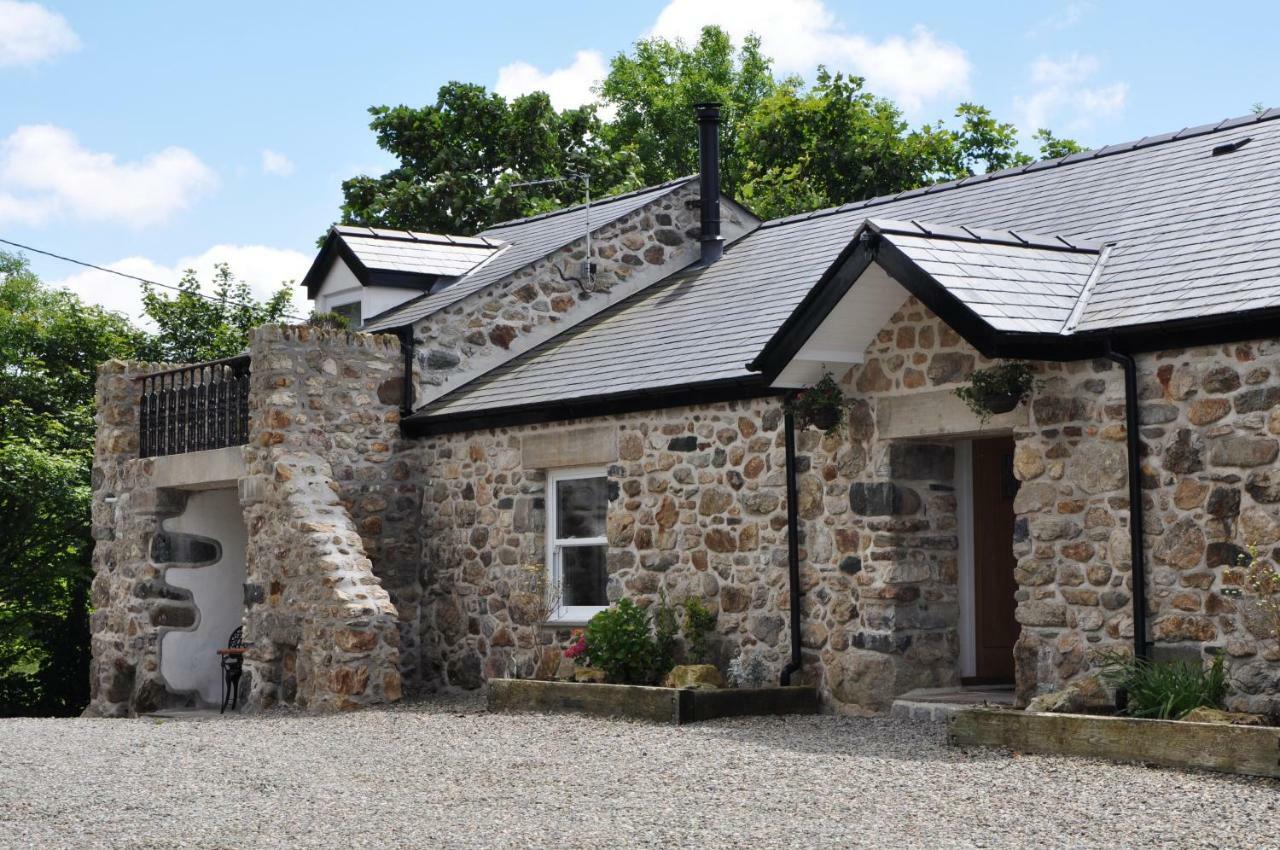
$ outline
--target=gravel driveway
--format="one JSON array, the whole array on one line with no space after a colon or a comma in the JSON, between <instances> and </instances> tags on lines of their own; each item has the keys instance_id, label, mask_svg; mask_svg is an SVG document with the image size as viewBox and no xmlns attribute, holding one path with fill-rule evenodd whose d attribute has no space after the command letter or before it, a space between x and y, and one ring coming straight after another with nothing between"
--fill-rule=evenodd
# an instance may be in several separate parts
<instances>
[{"instance_id":1,"label":"gravel driveway","mask_svg":"<svg viewBox=\"0 0 1280 850\"><path fill-rule=\"evenodd\" d=\"M1280 783L1088 761L947 748L941 726L832 716L732 720L678 728L574 718L485 714L476 699L453 697L390 710L326 717L279 715L192 720L0 720L0 844L5 847L256 848L279 847L700 847L1280 847Z\"/></svg>"}]
</instances>

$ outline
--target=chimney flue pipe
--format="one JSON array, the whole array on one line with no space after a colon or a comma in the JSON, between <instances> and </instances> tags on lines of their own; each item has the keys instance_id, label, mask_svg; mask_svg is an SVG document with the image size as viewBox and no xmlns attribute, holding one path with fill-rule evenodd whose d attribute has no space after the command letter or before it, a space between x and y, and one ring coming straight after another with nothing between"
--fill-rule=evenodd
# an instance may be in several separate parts
<instances>
[{"instance_id":1,"label":"chimney flue pipe","mask_svg":"<svg viewBox=\"0 0 1280 850\"><path fill-rule=\"evenodd\" d=\"M701 224L701 263L707 265L718 259L723 253L724 241L720 231L720 103L701 103L695 105L698 127Z\"/></svg>"}]
</instances>

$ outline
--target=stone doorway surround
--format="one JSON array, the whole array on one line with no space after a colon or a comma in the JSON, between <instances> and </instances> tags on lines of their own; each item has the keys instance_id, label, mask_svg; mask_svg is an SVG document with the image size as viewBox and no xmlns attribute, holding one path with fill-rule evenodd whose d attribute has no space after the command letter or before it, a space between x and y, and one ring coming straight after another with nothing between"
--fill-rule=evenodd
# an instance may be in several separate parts
<instances>
[{"instance_id":1,"label":"stone doorway surround","mask_svg":"<svg viewBox=\"0 0 1280 850\"><path fill-rule=\"evenodd\" d=\"M878 436L891 442L890 459L896 454L901 458L907 446L933 446L946 451L954 458L953 474L938 479L934 486L954 493L955 572L954 589L956 604L954 618L951 623L956 642L956 683L976 675L974 553L973 440L1012 435L1029 423L1029 410L1025 404L1008 413L995 416L984 423L949 389L879 397L876 404L876 421ZM896 474L901 471L890 462L889 472Z\"/></svg>"}]
</instances>

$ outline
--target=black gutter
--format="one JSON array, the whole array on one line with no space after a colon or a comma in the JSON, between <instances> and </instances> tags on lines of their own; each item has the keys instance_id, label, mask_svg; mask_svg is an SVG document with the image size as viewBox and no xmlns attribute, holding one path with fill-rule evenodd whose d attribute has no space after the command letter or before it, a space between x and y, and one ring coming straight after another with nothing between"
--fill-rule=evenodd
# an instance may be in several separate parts
<instances>
[{"instance_id":1,"label":"black gutter","mask_svg":"<svg viewBox=\"0 0 1280 850\"><path fill-rule=\"evenodd\" d=\"M1144 510L1141 473L1141 449L1136 360L1129 354L1110 350L1106 357L1121 366L1124 376L1128 483L1130 507L1129 512L1134 655L1138 658L1149 658L1146 621L1147 609L1143 527L1144 523Z\"/></svg>"},{"instance_id":2,"label":"black gutter","mask_svg":"<svg viewBox=\"0 0 1280 850\"><path fill-rule=\"evenodd\" d=\"M788 411L784 417L786 494L787 500L788 554L790 615L791 659L781 672L780 684L785 686L790 684L792 676L802 668L801 638L801 600L799 556L798 487L797 483L795 424L793 415Z\"/></svg>"}]
</instances>

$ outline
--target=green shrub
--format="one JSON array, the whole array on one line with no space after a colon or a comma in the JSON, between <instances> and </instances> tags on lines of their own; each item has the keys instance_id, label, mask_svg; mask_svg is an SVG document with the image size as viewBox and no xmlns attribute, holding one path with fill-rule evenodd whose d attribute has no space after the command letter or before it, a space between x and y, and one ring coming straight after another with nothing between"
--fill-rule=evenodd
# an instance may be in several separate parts
<instances>
[{"instance_id":1,"label":"green shrub","mask_svg":"<svg viewBox=\"0 0 1280 850\"><path fill-rule=\"evenodd\" d=\"M626 684L644 684L652 681L660 662L658 645L650 633L650 621L646 613L625 597L614 606L598 613L588 622L585 633L586 649L591 665L603 671L610 682Z\"/></svg>"},{"instance_id":2,"label":"green shrub","mask_svg":"<svg viewBox=\"0 0 1280 850\"><path fill-rule=\"evenodd\" d=\"M684 603L684 616L683 631L689 662L694 663L709 663L711 656L709 638L714 632L718 616L709 610L698 597L688 597Z\"/></svg>"},{"instance_id":3,"label":"green shrub","mask_svg":"<svg viewBox=\"0 0 1280 850\"><path fill-rule=\"evenodd\" d=\"M313 312L307 320L307 324L313 327L337 329L338 330L344 330L349 328L349 322L347 318L333 311L327 312Z\"/></svg>"},{"instance_id":4,"label":"green shrub","mask_svg":"<svg viewBox=\"0 0 1280 850\"><path fill-rule=\"evenodd\" d=\"M655 649L653 659L653 677L660 680L675 664L679 626L674 608L668 604L664 590L658 601L650 606L649 611L653 632Z\"/></svg>"},{"instance_id":5,"label":"green shrub","mask_svg":"<svg viewBox=\"0 0 1280 850\"><path fill-rule=\"evenodd\" d=\"M1226 692L1226 674L1223 659L1219 654L1208 667L1185 662L1156 662L1124 656L1113 656L1106 663L1101 673L1102 679L1124 693L1126 700L1124 713L1134 717L1165 719L1178 719L1197 707L1221 708Z\"/></svg>"}]
</instances>

